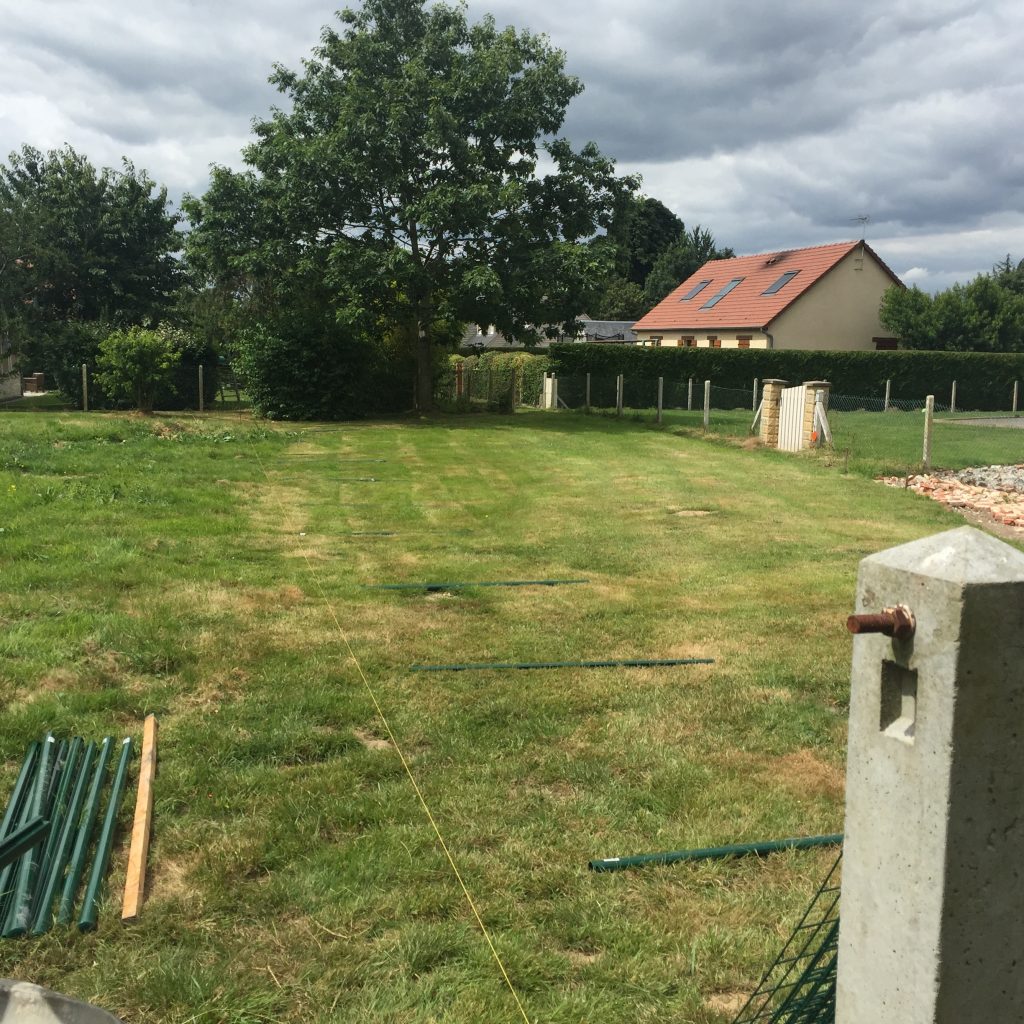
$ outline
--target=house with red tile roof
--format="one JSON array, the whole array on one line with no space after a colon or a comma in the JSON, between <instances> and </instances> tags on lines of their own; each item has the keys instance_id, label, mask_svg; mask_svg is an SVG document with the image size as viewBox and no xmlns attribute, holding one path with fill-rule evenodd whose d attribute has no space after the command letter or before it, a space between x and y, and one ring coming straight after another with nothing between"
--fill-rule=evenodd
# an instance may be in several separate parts
<instances>
[{"instance_id":1,"label":"house with red tile roof","mask_svg":"<svg viewBox=\"0 0 1024 1024\"><path fill-rule=\"evenodd\" d=\"M871 350L896 348L896 339L889 337L878 316L881 299L888 286L903 284L863 240L711 261L684 282L633 326L640 345L656 346L826 350Z\"/></svg>"}]
</instances>

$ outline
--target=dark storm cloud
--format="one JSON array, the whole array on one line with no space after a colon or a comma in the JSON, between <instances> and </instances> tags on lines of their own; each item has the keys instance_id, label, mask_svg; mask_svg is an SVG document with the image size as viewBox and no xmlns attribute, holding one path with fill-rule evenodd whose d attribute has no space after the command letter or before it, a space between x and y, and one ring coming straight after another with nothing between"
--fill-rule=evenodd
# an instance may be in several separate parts
<instances>
[{"instance_id":1,"label":"dark storm cloud","mask_svg":"<svg viewBox=\"0 0 1024 1024\"><path fill-rule=\"evenodd\" d=\"M1015 0L863 0L859 5L820 0L686 2L599 0L471 0L469 15L546 33L587 88L571 107L564 132L577 143L592 139L626 171L644 173L644 191L663 200L690 224L701 222L740 252L833 241L859 234L858 215L871 216L868 235L897 271L931 287L983 270L1006 251L1024 254L1024 162L1018 142L1024 98L1018 55L1024 47L1024 8ZM0 151L5 153L25 142L44 148L69 142L99 164L117 165L123 153L177 193L203 190L211 161L239 166L253 117L264 117L279 97L266 80L275 61L294 68L315 47L334 7L309 0L202 3L197 0L51 0L43 5L0 0Z\"/></svg>"}]
</instances>

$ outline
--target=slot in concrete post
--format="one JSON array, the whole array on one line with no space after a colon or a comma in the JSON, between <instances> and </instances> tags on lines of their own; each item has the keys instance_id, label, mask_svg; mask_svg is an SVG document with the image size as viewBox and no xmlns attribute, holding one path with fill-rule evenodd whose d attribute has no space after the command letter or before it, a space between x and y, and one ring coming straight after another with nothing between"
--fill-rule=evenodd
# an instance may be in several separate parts
<instances>
[{"instance_id":1,"label":"slot in concrete post","mask_svg":"<svg viewBox=\"0 0 1024 1024\"><path fill-rule=\"evenodd\" d=\"M710 415L710 403L711 381L705 379L704 394L703 427L705 431L709 429Z\"/></svg>"},{"instance_id":2,"label":"slot in concrete post","mask_svg":"<svg viewBox=\"0 0 1024 1024\"><path fill-rule=\"evenodd\" d=\"M688 411L692 411L693 405L693 387L694 381L691 376L688 380L688 386L687 409Z\"/></svg>"},{"instance_id":3,"label":"slot in concrete post","mask_svg":"<svg viewBox=\"0 0 1024 1024\"><path fill-rule=\"evenodd\" d=\"M204 380L204 367L200 364L198 368L198 406L200 412L205 412Z\"/></svg>"},{"instance_id":4,"label":"slot in concrete post","mask_svg":"<svg viewBox=\"0 0 1024 1024\"><path fill-rule=\"evenodd\" d=\"M950 408L950 412L954 413L956 412L957 392L957 381L952 381Z\"/></svg>"},{"instance_id":5,"label":"slot in concrete post","mask_svg":"<svg viewBox=\"0 0 1024 1024\"><path fill-rule=\"evenodd\" d=\"M664 378L659 376L657 383L657 422L660 426L663 421L663 398Z\"/></svg>"},{"instance_id":6,"label":"slot in concrete post","mask_svg":"<svg viewBox=\"0 0 1024 1024\"><path fill-rule=\"evenodd\" d=\"M859 564L856 612L875 613L904 604L916 619L913 633L902 640L879 634L855 636L853 649L835 1024L956 1024L1024 1021L1024 991L1020 960L1024 942L1024 889L1019 878L1024 856L1024 760L1019 756L1024 725L1024 553L968 526L874 554Z\"/></svg>"},{"instance_id":7,"label":"slot in concrete post","mask_svg":"<svg viewBox=\"0 0 1024 1024\"><path fill-rule=\"evenodd\" d=\"M885 392L883 411L888 411L890 407L891 395L891 379L886 379Z\"/></svg>"},{"instance_id":8,"label":"slot in concrete post","mask_svg":"<svg viewBox=\"0 0 1024 1024\"><path fill-rule=\"evenodd\" d=\"M780 407L783 389L788 385L788 381L780 379L764 379L762 383L762 393L760 427L760 439L767 447L778 447Z\"/></svg>"},{"instance_id":9,"label":"slot in concrete post","mask_svg":"<svg viewBox=\"0 0 1024 1024\"><path fill-rule=\"evenodd\" d=\"M87 364L83 363L81 367L82 392L83 404L83 412L89 412L88 382L88 375Z\"/></svg>"},{"instance_id":10,"label":"slot in concrete post","mask_svg":"<svg viewBox=\"0 0 1024 1024\"><path fill-rule=\"evenodd\" d=\"M624 375L618 374L616 382L616 416L622 416L624 399Z\"/></svg>"},{"instance_id":11,"label":"slot in concrete post","mask_svg":"<svg viewBox=\"0 0 1024 1024\"><path fill-rule=\"evenodd\" d=\"M929 471L931 466L932 444L932 440L934 420L934 396L929 395L926 399L923 446L923 450L922 465L925 472Z\"/></svg>"}]
</instances>

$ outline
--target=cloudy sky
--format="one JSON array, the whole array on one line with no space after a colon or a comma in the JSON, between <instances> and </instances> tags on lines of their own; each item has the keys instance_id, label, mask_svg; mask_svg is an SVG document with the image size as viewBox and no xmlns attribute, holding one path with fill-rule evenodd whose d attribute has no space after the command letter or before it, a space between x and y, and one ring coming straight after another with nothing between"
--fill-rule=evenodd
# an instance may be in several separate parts
<instances>
[{"instance_id":1,"label":"cloudy sky","mask_svg":"<svg viewBox=\"0 0 1024 1024\"><path fill-rule=\"evenodd\" d=\"M641 172L644 192L660 199L690 226L700 223L741 254L856 238L867 215L866 238L904 281L932 290L974 277L1008 252L1024 259L1024 5L1018 0L778 0L770 5L741 0L632 0L471 0L471 18L491 11L500 23L546 32L587 88L572 106L564 132L577 144L592 138L626 172ZM277 95L265 81L274 61L296 68L333 16L334 4L261 0L33 0L0 0L0 155L27 143L45 150L68 142L98 165L118 165L123 154L170 188L171 195L204 191L211 162L238 167L253 117L265 115Z\"/></svg>"}]
</instances>

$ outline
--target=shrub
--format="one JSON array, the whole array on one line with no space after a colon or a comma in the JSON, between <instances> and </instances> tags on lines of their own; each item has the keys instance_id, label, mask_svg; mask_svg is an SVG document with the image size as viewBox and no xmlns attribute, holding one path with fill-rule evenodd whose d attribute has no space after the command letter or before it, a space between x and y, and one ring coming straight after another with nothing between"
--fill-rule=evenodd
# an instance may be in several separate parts
<instances>
[{"instance_id":1,"label":"shrub","mask_svg":"<svg viewBox=\"0 0 1024 1024\"><path fill-rule=\"evenodd\" d=\"M171 386L174 373L181 360L183 347L183 337L177 331L167 328L154 330L138 327L132 327L109 334L99 345L97 381L109 398L131 402L139 411L152 412L158 391Z\"/></svg>"}]
</instances>

